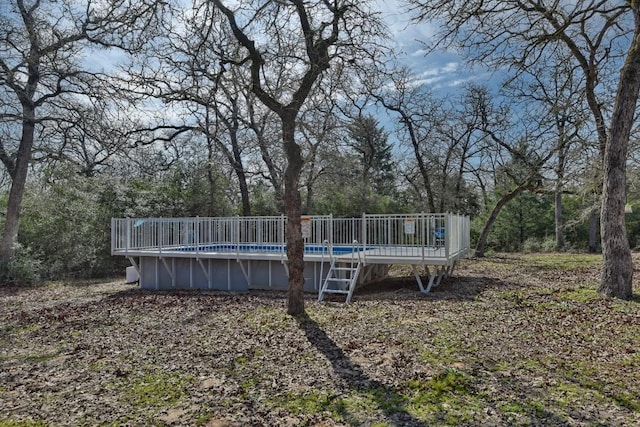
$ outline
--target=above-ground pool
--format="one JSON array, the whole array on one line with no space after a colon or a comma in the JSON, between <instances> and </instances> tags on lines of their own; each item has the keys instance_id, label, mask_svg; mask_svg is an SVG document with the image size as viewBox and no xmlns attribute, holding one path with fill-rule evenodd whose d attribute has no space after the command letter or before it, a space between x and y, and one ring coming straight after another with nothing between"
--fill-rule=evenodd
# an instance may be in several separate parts
<instances>
[{"instance_id":1,"label":"above-ground pool","mask_svg":"<svg viewBox=\"0 0 640 427\"><path fill-rule=\"evenodd\" d=\"M171 251L190 252L229 252L234 253L238 252L255 253L279 253L286 252L286 245L252 244L217 244L213 245L207 245L179 247L170 249ZM339 255L348 254L365 249L361 246L332 246L332 254ZM325 245L305 245L304 250L304 254L328 254L328 247Z\"/></svg>"},{"instance_id":2,"label":"above-ground pool","mask_svg":"<svg viewBox=\"0 0 640 427\"><path fill-rule=\"evenodd\" d=\"M269 217L181 218L112 218L112 254L126 256L135 268L142 289L181 289L188 288L245 291L251 289L288 289L287 232L287 217L282 215ZM358 218L335 218L331 215L300 217L300 228L304 239L304 290L317 292L327 280L329 269L332 282L349 282L352 289L354 281L347 276L354 272L358 284L384 277L392 264L410 264L422 291L422 284L415 266L433 266L428 272L430 282L427 291L436 276L441 277L444 268L452 268L457 259L466 255L469 249L469 218L455 214L412 213L384 215L364 214Z\"/></svg>"}]
</instances>

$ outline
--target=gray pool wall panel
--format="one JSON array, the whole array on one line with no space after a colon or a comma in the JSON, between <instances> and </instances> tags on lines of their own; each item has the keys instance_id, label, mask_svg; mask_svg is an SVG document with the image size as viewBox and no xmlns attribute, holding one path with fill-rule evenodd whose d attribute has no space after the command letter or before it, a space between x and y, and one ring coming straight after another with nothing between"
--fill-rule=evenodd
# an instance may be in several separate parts
<instances>
[{"instance_id":1,"label":"gray pool wall panel","mask_svg":"<svg viewBox=\"0 0 640 427\"><path fill-rule=\"evenodd\" d=\"M202 259L175 257L141 257L139 261L140 287L144 289L156 290L185 289L201 289L239 291L246 291L250 289L283 290L288 290L288 276L284 265L278 260L245 260L239 261L232 259ZM318 290L329 269L329 262L320 262L306 261L304 274L305 278L304 291L313 292Z\"/></svg>"}]
</instances>

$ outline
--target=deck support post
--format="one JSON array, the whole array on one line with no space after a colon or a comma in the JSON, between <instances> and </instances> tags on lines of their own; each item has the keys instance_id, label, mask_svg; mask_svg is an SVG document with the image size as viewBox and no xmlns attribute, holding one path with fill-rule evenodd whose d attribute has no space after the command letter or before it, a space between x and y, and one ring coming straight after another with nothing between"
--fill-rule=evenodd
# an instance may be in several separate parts
<instances>
[{"instance_id":1,"label":"deck support post","mask_svg":"<svg viewBox=\"0 0 640 427\"><path fill-rule=\"evenodd\" d=\"M415 277L418 284L419 288L422 293L428 293L431 286L430 286L426 289L425 289L421 278L414 264L411 265L411 266L414 277ZM430 283L431 285L431 281L430 279Z\"/></svg>"},{"instance_id":2,"label":"deck support post","mask_svg":"<svg viewBox=\"0 0 640 427\"><path fill-rule=\"evenodd\" d=\"M435 283L434 282L434 286L439 286L444 275L447 270L447 267L445 266L440 266L442 267L438 267L436 271L437 279Z\"/></svg>"},{"instance_id":3,"label":"deck support post","mask_svg":"<svg viewBox=\"0 0 640 427\"><path fill-rule=\"evenodd\" d=\"M437 286L439 285L444 274L447 269L445 266L436 267L433 273L429 270L428 266L425 266L429 278L427 286L425 287L419 274L415 266L412 263L411 267L415 278L422 293L429 293L433 286Z\"/></svg>"},{"instance_id":4,"label":"deck support post","mask_svg":"<svg viewBox=\"0 0 640 427\"><path fill-rule=\"evenodd\" d=\"M455 259L453 262L448 265L447 266L445 272L445 277L449 277L453 275L453 273L456 263Z\"/></svg>"},{"instance_id":5,"label":"deck support post","mask_svg":"<svg viewBox=\"0 0 640 427\"><path fill-rule=\"evenodd\" d=\"M209 258L207 258L207 262L208 278L207 276L208 282L208 287L210 290L213 286L213 282L212 280L213 278L211 266L211 259Z\"/></svg>"},{"instance_id":6,"label":"deck support post","mask_svg":"<svg viewBox=\"0 0 640 427\"><path fill-rule=\"evenodd\" d=\"M134 258L130 256L127 257L129 261L132 265L136 271L139 277L140 275L140 269Z\"/></svg>"},{"instance_id":7,"label":"deck support post","mask_svg":"<svg viewBox=\"0 0 640 427\"><path fill-rule=\"evenodd\" d=\"M206 278L210 289L211 286L210 275L207 268L205 268L201 258L197 258L197 261L201 267Z\"/></svg>"},{"instance_id":8,"label":"deck support post","mask_svg":"<svg viewBox=\"0 0 640 427\"><path fill-rule=\"evenodd\" d=\"M247 282L247 286L251 288L251 267L250 260L247 261L247 266L246 270L245 267L243 263L242 264L242 260L238 259L237 262L240 266L242 272Z\"/></svg>"},{"instance_id":9,"label":"deck support post","mask_svg":"<svg viewBox=\"0 0 640 427\"><path fill-rule=\"evenodd\" d=\"M374 267L373 265L369 266L364 266L363 264L364 269L364 273L359 276L358 284L361 284L366 282L370 277L373 271Z\"/></svg>"},{"instance_id":10,"label":"deck support post","mask_svg":"<svg viewBox=\"0 0 640 427\"><path fill-rule=\"evenodd\" d=\"M171 279L172 287L175 287L175 275L173 270L174 264L174 258L172 258L172 268L170 268L166 260L166 258L162 257L160 258L162 262ZM156 285L159 286L159 284Z\"/></svg>"}]
</instances>

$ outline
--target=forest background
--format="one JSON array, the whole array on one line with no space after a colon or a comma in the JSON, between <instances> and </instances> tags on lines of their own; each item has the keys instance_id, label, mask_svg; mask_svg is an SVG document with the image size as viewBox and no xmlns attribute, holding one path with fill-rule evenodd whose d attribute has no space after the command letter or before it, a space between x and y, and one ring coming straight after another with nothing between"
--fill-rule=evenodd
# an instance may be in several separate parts
<instances>
[{"instance_id":1,"label":"forest background","mask_svg":"<svg viewBox=\"0 0 640 427\"><path fill-rule=\"evenodd\" d=\"M438 62L444 53L461 57L481 76L493 72L491 82L478 77L445 85L398 50L377 4L363 5L339 16L345 30L330 53L332 62L317 81L296 118L296 140L304 160L299 183L302 213L357 217L364 213L453 212L472 216L472 241L482 255L494 251L601 251L598 220L601 202L604 148L603 123L610 123L619 75L633 32L633 17L626 2L540 2L503 2L501 10L484 11L467 1L467 19L450 2L418 1L404 5L408 27L438 29L423 41L421 54ZM15 253L3 270L4 282L33 283L45 279L104 277L122 272L127 261L110 256L110 218L115 217L160 217L282 215L287 159L277 115L256 97L248 67L225 19L212 2L12 1L0 5L0 159L4 167L0 177L2 222L11 215L10 195L22 173L25 177ZM257 42L271 62L264 83L271 92L286 98L300 78L299 45L281 35L292 28L275 24ZM632 249L640 245L640 173L637 153L638 137L633 128L627 165L627 233ZM262 22L280 22L287 10L276 3L249 2L237 10L254 13L243 28L248 30ZM335 2L302 2L313 17L315 12ZM490 36L478 24L470 31L473 15L491 23ZM32 145L25 150L25 127L32 129ZM315 15L320 24L327 11Z\"/></svg>"}]
</instances>

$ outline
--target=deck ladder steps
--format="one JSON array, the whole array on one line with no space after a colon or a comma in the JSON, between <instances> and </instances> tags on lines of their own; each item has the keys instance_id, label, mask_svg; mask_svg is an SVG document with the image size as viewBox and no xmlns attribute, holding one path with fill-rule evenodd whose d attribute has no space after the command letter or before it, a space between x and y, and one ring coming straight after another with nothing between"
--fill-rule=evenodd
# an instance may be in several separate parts
<instances>
[{"instance_id":1,"label":"deck ladder steps","mask_svg":"<svg viewBox=\"0 0 640 427\"><path fill-rule=\"evenodd\" d=\"M321 302L327 294L337 294L346 295L345 303L350 303L354 291L357 283L362 263L358 260L351 260L347 262L347 266L340 266L334 257L333 258L328 272L319 293L318 301Z\"/></svg>"}]
</instances>

